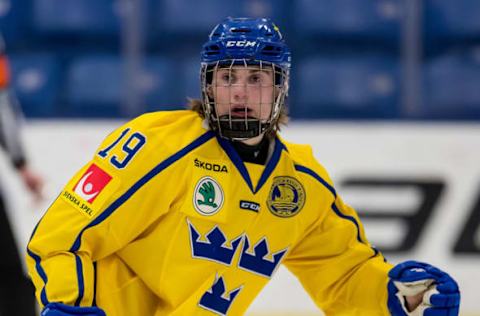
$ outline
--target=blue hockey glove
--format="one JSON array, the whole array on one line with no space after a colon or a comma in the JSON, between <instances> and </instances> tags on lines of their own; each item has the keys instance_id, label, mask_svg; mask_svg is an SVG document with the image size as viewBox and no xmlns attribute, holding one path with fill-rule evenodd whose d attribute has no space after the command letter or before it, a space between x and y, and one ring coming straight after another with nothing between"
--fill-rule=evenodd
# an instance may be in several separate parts
<instances>
[{"instance_id":1,"label":"blue hockey glove","mask_svg":"<svg viewBox=\"0 0 480 316\"><path fill-rule=\"evenodd\" d=\"M79 307L71 306L59 303L48 303L41 312L41 316L75 316L79 315L84 316L106 316L104 311L97 307Z\"/></svg>"},{"instance_id":2,"label":"blue hockey glove","mask_svg":"<svg viewBox=\"0 0 480 316\"><path fill-rule=\"evenodd\" d=\"M390 280L388 284L388 305L391 315L396 316L455 316L459 315L460 294L458 286L456 282L451 276L435 267L425 263L414 261L407 261L397 265L389 272ZM406 307L406 301L405 296L413 296L423 292L423 299L419 306L414 310L409 312Z\"/></svg>"}]
</instances>

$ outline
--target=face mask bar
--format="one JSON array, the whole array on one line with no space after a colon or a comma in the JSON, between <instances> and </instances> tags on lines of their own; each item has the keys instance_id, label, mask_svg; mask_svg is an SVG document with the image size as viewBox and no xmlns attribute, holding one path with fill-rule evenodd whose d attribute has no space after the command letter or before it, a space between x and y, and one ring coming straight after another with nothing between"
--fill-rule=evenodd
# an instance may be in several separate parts
<instances>
[{"instance_id":1,"label":"face mask bar","mask_svg":"<svg viewBox=\"0 0 480 316\"><path fill-rule=\"evenodd\" d=\"M204 111L211 128L219 133L219 136L233 140L243 140L253 138L269 131L275 131L280 114L288 92L288 83L289 75L288 71L269 62L259 61L251 61L244 59L236 59L219 61L212 64L202 64L201 73L201 79ZM244 116L232 115L232 110L234 107L231 102L233 89L243 89L243 95L251 94L251 89L258 89L258 100L249 99L248 107L255 106L256 117L249 116L247 104L244 104ZM240 83L234 82L235 74L239 69L244 69L248 71L270 74L271 78L266 84L261 78L259 83L254 82L252 83L248 82ZM214 95L218 95L219 87L224 88L228 88L228 104L223 103L219 103L215 100ZM271 102L264 102L264 90L272 88L270 98ZM219 83L214 79L218 77L219 70L222 76L228 75L228 81ZM228 113L218 117L219 107L228 105ZM265 118L264 107L271 108L270 113Z\"/></svg>"}]
</instances>

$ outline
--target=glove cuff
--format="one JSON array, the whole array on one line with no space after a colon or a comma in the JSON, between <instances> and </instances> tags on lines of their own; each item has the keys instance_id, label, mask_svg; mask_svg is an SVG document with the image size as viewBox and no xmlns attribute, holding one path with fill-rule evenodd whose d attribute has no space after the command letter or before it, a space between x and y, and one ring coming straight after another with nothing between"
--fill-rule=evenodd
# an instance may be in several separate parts
<instances>
[{"instance_id":1,"label":"glove cuff","mask_svg":"<svg viewBox=\"0 0 480 316\"><path fill-rule=\"evenodd\" d=\"M105 312L101 309L97 307L79 307L67 305L60 303L48 303L41 312L41 316L106 316Z\"/></svg>"}]
</instances>

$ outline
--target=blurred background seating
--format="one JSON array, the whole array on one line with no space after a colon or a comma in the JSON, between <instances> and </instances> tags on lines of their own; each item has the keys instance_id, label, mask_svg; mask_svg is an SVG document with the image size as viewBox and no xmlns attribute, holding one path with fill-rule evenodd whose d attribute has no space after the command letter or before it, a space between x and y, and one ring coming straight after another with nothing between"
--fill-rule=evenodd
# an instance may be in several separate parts
<instances>
[{"instance_id":1,"label":"blurred background seating","mask_svg":"<svg viewBox=\"0 0 480 316\"><path fill-rule=\"evenodd\" d=\"M429 40L441 40L449 42L455 42L460 43L467 40L478 40L480 35L480 20L477 15L480 13L480 2L475 0L461 0L457 1L441 0L424 0L425 22L425 32Z\"/></svg>"},{"instance_id":2,"label":"blurred background seating","mask_svg":"<svg viewBox=\"0 0 480 316\"><path fill-rule=\"evenodd\" d=\"M31 26L31 21L30 17L31 9L31 0L0 0L0 30L9 47L9 50L16 50L23 44L27 43L29 39L29 33Z\"/></svg>"},{"instance_id":3,"label":"blurred background seating","mask_svg":"<svg viewBox=\"0 0 480 316\"><path fill-rule=\"evenodd\" d=\"M278 23L285 22L287 4L287 0L251 0L235 1L213 0L204 1L186 0L170 0L156 1L152 0L154 18L152 19L154 32L161 36L166 33L191 36L191 35L197 35L204 39L205 35L209 33L212 28L212 21L219 21L228 16L270 17Z\"/></svg>"},{"instance_id":4,"label":"blurred background seating","mask_svg":"<svg viewBox=\"0 0 480 316\"><path fill-rule=\"evenodd\" d=\"M404 1L394 0L338 0L334 1L326 0L299 0L294 2L294 16L297 17L294 22L297 29L300 35L307 35L311 40L319 37L330 38L336 40L352 40L356 41L375 40L387 42L395 44L399 39L401 24L401 18L403 11L402 5Z\"/></svg>"},{"instance_id":5,"label":"blurred background seating","mask_svg":"<svg viewBox=\"0 0 480 316\"><path fill-rule=\"evenodd\" d=\"M394 118L398 114L397 109L399 105L399 78L396 59L380 56L317 56L303 60L298 66L296 74L293 79L297 87L295 99L299 102L291 108L291 114L295 117L307 118L312 117L337 118Z\"/></svg>"},{"instance_id":6,"label":"blurred background seating","mask_svg":"<svg viewBox=\"0 0 480 316\"><path fill-rule=\"evenodd\" d=\"M34 0L32 10L32 24L34 30L38 33L53 37L59 37L68 36L69 38L74 37L73 40L84 37L118 37L120 33L120 9L119 2L108 0Z\"/></svg>"},{"instance_id":7,"label":"blurred background seating","mask_svg":"<svg viewBox=\"0 0 480 316\"><path fill-rule=\"evenodd\" d=\"M435 119L453 119L457 120L468 119L480 119L480 91L479 87L480 79L480 46L463 51L447 54L433 58L425 65L424 72L424 84L423 117Z\"/></svg>"},{"instance_id":8,"label":"blurred background seating","mask_svg":"<svg viewBox=\"0 0 480 316\"><path fill-rule=\"evenodd\" d=\"M70 107L69 114L76 116L100 117L123 116L122 108L128 97L129 82L127 78L125 60L119 56L113 55L93 55L84 56L72 61L67 73L67 88L66 105ZM162 57L149 57L145 62L144 67L145 71L139 76L139 80L134 82L142 93L145 104L148 110L173 109L172 105L176 97L176 91L174 83L175 72L168 60Z\"/></svg>"},{"instance_id":9,"label":"blurred background seating","mask_svg":"<svg viewBox=\"0 0 480 316\"><path fill-rule=\"evenodd\" d=\"M61 94L63 84L61 80L62 76L62 69L53 55L46 53L30 53L26 54L12 55L10 57L12 71L14 75L12 81L14 90L21 104L23 109L29 116L36 117L48 117L52 116L56 117L62 111L59 107L59 98Z\"/></svg>"},{"instance_id":10,"label":"blurred background seating","mask_svg":"<svg viewBox=\"0 0 480 316\"><path fill-rule=\"evenodd\" d=\"M414 70L418 73L418 88L410 91L405 71L409 47L403 45L404 32L409 22L407 18L406 0L248 0L236 1L214 0L143 0L135 2L121 0L0 0L0 31L5 38L8 53L12 60L15 87L28 117L129 117L145 111L183 108L188 97L199 97L199 51L212 26L227 16L270 16L279 26L293 51L292 81L289 101L291 117L302 119L376 119L479 120L480 98L475 87L480 74L478 62L480 35L480 3L475 0L426 0L418 10L421 23L414 30L419 39L418 52L419 60ZM404 109L413 105L416 115ZM419 100L414 104L405 104L406 100Z\"/></svg>"}]
</instances>

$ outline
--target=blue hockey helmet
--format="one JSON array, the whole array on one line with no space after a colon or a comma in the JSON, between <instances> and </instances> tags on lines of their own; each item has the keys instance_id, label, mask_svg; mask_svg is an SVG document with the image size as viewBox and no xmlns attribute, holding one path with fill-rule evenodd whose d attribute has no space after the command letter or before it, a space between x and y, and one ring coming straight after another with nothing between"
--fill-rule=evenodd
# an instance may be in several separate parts
<instances>
[{"instance_id":1,"label":"blue hockey helmet","mask_svg":"<svg viewBox=\"0 0 480 316\"><path fill-rule=\"evenodd\" d=\"M202 63L211 63L224 60L243 59L254 61L260 61L269 62L286 69L290 69L291 60L290 51L283 39L282 35L277 27L270 19L264 18L253 19L251 18L233 18L229 17L215 27L209 36L209 40L203 46L201 54L201 59Z\"/></svg>"},{"instance_id":2,"label":"blue hockey helmet","mask_svg":"<svg viewBox=\"0 0 480 316\"><path fill-rule=\"evenodd\" d=\"M233 18L229 17L215 27L209 35L209 39L203 46L201 53L201 77L203 104L205 116L209 122L211 128L216 131L223 137L235 140L240 140L252 138L268 131L276 130L278 120L288 94L289 74L291 63L290 51L284 40L278 28L269 18ZM246 110L244 118L233 118L231 114L220 117L217 116L216 105L214 98L211 92L212 79L217 70L223 68L230 69L244 66L265 69L270 69L273 76L274 95L269 119L264 119L248 117Z\"/></svg>"}]
</instances>

